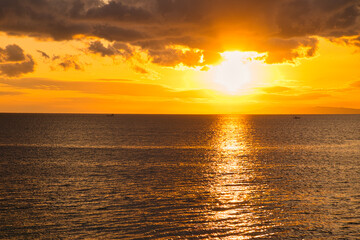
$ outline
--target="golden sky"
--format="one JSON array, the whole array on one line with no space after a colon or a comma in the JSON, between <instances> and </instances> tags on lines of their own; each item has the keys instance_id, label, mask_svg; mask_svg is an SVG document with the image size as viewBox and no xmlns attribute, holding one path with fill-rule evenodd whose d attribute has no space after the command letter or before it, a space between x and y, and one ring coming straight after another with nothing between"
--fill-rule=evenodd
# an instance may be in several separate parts
<instances>
[{"instance_id":1,"label":"golden sky","mask_svg":"<svg viewBox=\"0 0 360 240\"><path fill-rule=\"evenodd\" d=\"M200 113L283 114L318 113L360 113L360 1L354 0L157 0L0 0L0 112L111 113L180 113L189 114Z\"/></svg>"}]
</instances>

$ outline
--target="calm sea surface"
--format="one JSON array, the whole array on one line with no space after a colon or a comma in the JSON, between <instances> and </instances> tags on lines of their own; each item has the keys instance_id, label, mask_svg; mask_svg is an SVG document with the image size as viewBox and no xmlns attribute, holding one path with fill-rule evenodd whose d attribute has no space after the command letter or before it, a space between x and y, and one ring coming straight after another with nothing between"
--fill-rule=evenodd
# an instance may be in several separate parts
<instances>
[{"instance_id":1,"label":"calm sea surface","mask_svg":"<svg viewBox=\"0 0 360 240\"><path fill-rule=\"evenodd\" d=\"M231 115L194 116L180 115L114 115L10 114L0 114L0 239L81 239L85 238L104 239L360 239L360 115L303 115L298 120L289 115L273 116Z\"/></svg>"}]
</instances>

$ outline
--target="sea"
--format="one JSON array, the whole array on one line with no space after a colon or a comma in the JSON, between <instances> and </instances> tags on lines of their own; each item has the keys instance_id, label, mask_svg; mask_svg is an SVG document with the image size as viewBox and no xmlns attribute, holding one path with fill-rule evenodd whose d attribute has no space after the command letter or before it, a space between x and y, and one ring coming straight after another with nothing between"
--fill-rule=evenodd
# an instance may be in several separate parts
<instances>
[{"instance_id":1,"label":"sea","mask_svg":"<svg viewBox=\"0 0 360 240\"><path fill-rule=\"evenodd\" d=\"M360 239L360 115L151 115L21 114L4 114L0 115L0 239L242 239Z\"/></svg>"}]
</instances>

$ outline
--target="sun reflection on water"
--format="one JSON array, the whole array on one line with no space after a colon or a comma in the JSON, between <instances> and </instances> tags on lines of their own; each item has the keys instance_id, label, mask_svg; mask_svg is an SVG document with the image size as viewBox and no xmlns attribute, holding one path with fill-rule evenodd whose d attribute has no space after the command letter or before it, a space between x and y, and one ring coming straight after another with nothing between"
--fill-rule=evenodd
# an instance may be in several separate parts
<instances>
[{"instance_id":1,"label":"sun reflection on water","mask_svg":"<svg viewBox=\"0 0 360 240\"><path fill-rule=\"evenodd\" d=\"M245 126L240 117L231 116L231 117L227 116L223 116L220 121L219 126L217 142L218 150L226 154L233 153L233 151L241 152L245 152L248 148L248 144L245 139L246 135L246 130Z\"/></svg>"},{"instance_id":2,"label":"sun reflection on water","mask_svg":"<svg viewBox=\"0 0 360 240\"><path fill-rule=\"evenodd\" d=\"M214 180L210 190L217 200L217 206L214 210L215 213L211 219L220 225L229 229L229 239L251 239L254 235L263 237L268 226L262 223L261 218L258 213L262 206L258 203L260 198L259 194L268 188L264 185L254 184L255 179L261 175L251 157L253 149L251 143L251 139L248 135L249 128L245 117L233 115L234 116L222 116L217 123L217 138L213 140L217 153L214 160L214 165L212 170L214 173ZM236 238L231 238L230 235L236 236Z\"/></svg>"}]
</instances>

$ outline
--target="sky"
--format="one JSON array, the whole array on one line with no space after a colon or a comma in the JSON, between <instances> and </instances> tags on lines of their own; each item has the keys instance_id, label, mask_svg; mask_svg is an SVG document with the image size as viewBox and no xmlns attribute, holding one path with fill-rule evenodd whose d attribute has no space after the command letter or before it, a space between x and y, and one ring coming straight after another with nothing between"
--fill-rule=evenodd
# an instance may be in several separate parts
<instances>
[{"instance_id":1,"label":"sky","mask_svg":"<svg viewBox=\"0 0 360 240\"><path fill-rule=\"evenodd\" d=\"M360 0L106 0L0 0L0 112L69 113L126 113L159 114L304 114L360 113Z\"/></svg>"}]
</instances>

